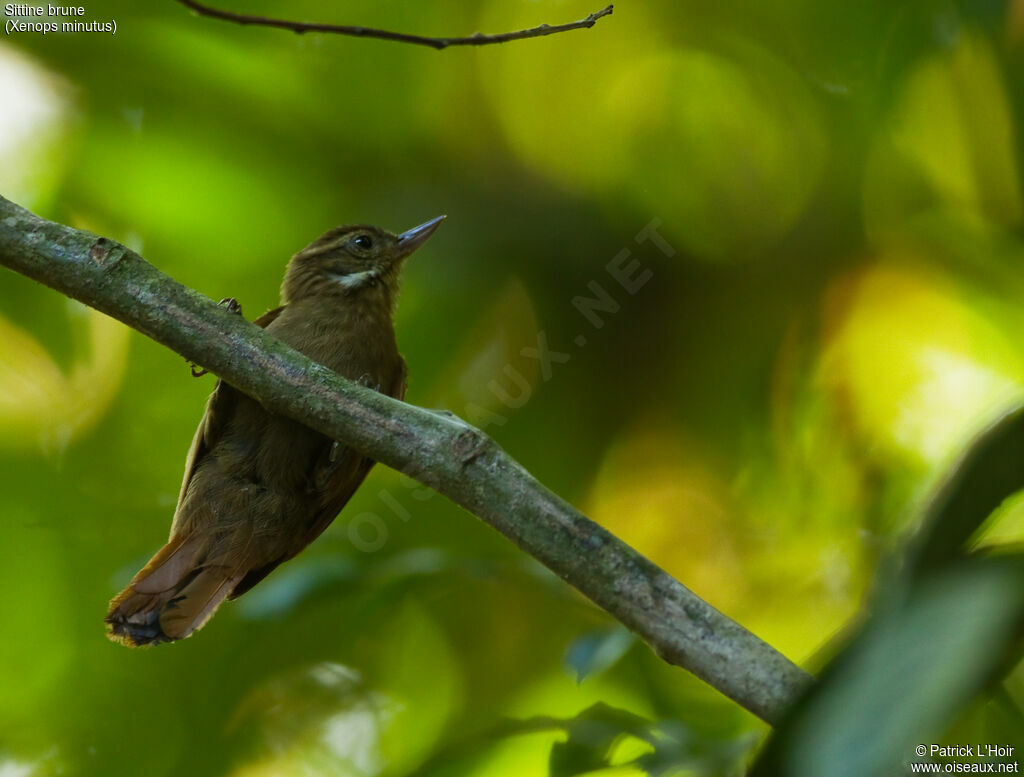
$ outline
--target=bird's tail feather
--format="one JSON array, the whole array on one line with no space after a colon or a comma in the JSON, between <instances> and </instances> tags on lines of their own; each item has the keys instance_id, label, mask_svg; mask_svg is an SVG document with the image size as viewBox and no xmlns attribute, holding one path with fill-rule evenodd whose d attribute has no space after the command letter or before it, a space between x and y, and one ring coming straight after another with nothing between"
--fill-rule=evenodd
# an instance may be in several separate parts
<instances>
[{"instance_id":1,"label":"bird's tail feather","mask_svg":"<svg viewBox=\"0 0 1024 777\"><path fill-rule=\"evenodd\" d=\"M112 600L105 620L109 627L108 636L113 640L132 646L156 644L183 639L201 627L212 615L221 602L229 595L245 573L207 562L207 540L201 536L194 535L190 537L175 536L138 572L126 588Z\"/></svg>"}]
</instances>

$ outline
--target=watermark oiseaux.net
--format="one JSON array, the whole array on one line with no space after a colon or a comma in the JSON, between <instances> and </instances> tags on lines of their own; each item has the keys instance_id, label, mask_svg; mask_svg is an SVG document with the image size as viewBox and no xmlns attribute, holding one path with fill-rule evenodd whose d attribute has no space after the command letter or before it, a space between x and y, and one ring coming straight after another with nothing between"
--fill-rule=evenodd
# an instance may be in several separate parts
<instances>
[{"instance_id":1,"label":"watermark oiseaux.net","mask_svg":"<svg viewBox=\"0 0 1024 777\"><path fill-rule=\"evenodd\" d=\"M635 250L657 251L666 257L673 257L677 252L658 231L662 222L655 217L632 239L636 246L624 247L604 264L601 276L587 282L587 293L572 297L570 303L578 312L589 329L600 330L605 326L607 317L621 311L623 295L631 298L643 289L654 276L653 271L642 264L634 255ZM436 492L404 473L399 480L406 491L395 494L392 490L382 489L377 496L386 510L363 512L353 517L347 524L348 539L356 549L368 553L379 550L386 544L390 532L385 515L407 523L413 516L401 497L408 496L419 503L431 499ZM514 410L522 408L533 395L535 385L512 364L506 364L495 378L488 382L487 389L504 408ZM573 358L574 352L553 350L545 330L537 331L535 344L522 346L519 356L537 361L541 382L552 380L555 365L564 365ZM468 403L459 415L482 430L493 425L502 426L509 420L507 416L475 403ZM578 350L588 345L586 330L572 337L572 342ZM430 483L429 473L423 473L423 482Z\"/></svg>"},{"instance_id":2,"label":"watermark oiseaux.net","mask_svg":"<svg viewBox=\"0 0 1024 777\"><path fill-rule=\"evenodd\" d=\"M912 761L908 764L910 773L917 774L1020 774L1020 763L1015 757L1015 747L1011 745L990 744L986 743L976 744L920 744L915 747L914 754L920 758L928 758L932 760L922 762Z\"/></svg>"}]
</instances>

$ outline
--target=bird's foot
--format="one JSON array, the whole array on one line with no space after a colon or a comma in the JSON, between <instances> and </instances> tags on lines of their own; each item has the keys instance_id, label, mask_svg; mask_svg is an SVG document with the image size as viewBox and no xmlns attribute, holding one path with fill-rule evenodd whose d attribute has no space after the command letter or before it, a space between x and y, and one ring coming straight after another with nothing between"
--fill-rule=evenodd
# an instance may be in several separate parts
<instances>
[{"instance_id":1,"label":"bird's foot","mask_svg":"<svg viewBox=\"0 0 1024 777\"><path fill-rule=\"evenodd\" d=\"M355 381L359 385L370 388L380 393L381 386L380 382L374 383L372 376L368 373L364 373L360 378Z\"/></svg>"},{"instance_id":2,"label":"bird's foot","mask_svg":"<svg viewBox=\"0 0 1024 777\"><path fill-rule=\"evenodd\" d=\"M222 299L219 304L220 306L225 308L230 313L241 315L242 313L242 305L234 298L228 297Z\"/></svg>"},{"instance_id":3,"label":"bird's foot","mask_svg":"<svg viewBox=\"0 0 1024 777\"><path fill-rule=\"evenodd\" d=\"M325 452L321 454L320 460L312 472L308 480L306 489L308 493L318 493L324 491L335 474L344 463L350 450L338 441L332 441Z\"/></svg>"}]
</instances>

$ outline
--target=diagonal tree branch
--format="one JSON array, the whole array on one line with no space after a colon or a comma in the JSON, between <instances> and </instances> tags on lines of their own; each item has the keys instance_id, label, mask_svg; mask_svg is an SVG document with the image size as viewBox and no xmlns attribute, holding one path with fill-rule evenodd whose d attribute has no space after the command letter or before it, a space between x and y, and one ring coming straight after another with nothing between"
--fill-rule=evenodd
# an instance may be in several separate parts
<instances>
[{"instance_id":1,"label":"diagonal tree branch","mask_svg":"<svg viewBox=\"0 0 1024 777\"><path fill-rule=\"evenodd\" d=\"M106 238L44 220L0 197L0 263L120 320L210 371L257 399L269 409L295 419L429 485L492 526L639 635L667 662L687 669L770 724L810 685L811 677L770 646L696 596L659 567L549 491L483 433L456 418L402 403L345 379L298 353L247 321L166 276L129 249Z\"/></svg>"},{"instance_id":2,"label":"diagonal tree branch","mask_svg":"<svg viewBox=\"0 0 1024 777\"><path fill-rule=\"evenodd\" d=\"M448 38L423 36L384 30L365 26L302 22L227 11L211 7L194 0L177 0L200 15L240 24L271 27L288 30L300 34L314 32L373 38L427 46L440 50L454 46L479 46L545 36L577 29L590 28L601 18L612 14L613 6L609 5L581 20L557 25L543 24L533 28L497 34L485 34L479 33L469 36Z\"/></svg>"}]
</instances>

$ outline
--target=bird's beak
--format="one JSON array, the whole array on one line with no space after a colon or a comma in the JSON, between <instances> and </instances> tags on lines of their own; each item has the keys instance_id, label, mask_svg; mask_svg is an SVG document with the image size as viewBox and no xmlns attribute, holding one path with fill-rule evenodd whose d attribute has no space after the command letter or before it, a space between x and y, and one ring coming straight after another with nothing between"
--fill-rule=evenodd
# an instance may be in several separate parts
<instances>
[{"instance_id":1,"label":"bird's beak","mask_svg":"<svg viewBox=\"0 0 1024 777\"><path fill-rule=\"evenodd\" d=\"M441 215L422 224L406 231L400 234L398 238L399 257L404 258L410 255L426 241L431 236L446 217L445 215Z\"/></svg>"}]
</instances>

